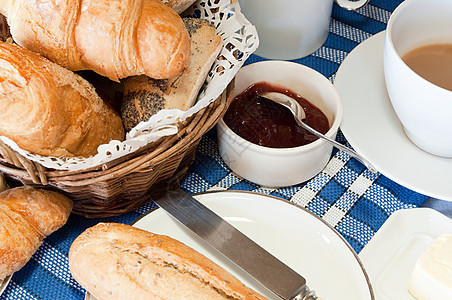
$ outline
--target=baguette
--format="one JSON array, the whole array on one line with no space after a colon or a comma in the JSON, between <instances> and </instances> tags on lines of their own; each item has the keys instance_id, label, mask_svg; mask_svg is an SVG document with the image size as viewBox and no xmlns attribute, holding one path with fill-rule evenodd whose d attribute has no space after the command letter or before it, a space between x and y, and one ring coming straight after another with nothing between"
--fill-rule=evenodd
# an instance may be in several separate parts
<instances>
[{"instance_id":1,"label":"baguette","mask_svg":"<svg viewBox=\"0 0 452 300\"><path fill-rule=\"evenodd\" d=\"M208 74L222 47L222 40L220 36L216 34L215 29L208 20L193 18L183 18L184 23L190 35L191 47L191 53L189 62L186 70L179 76L165 80L156 80L143 75L139 76L133 76L126 79L124 83L124 95L121 107L121 115L126 131L128 131L142 121L147 121L154 114L163 109L179 109L186 112L195 102L199 92Z\"/></svg>"},{"instance_id":2,"label":"baguette","mask_svg":"<svg viewBox=\"0 0 452 300\"><path fill-rule=\"evenodd\" d=\"M158 0L58 0L52 1L0 0L0 12L7 17L13 39L17 43L73 71L90 69L115 81L130 76L144 74L150 77L160 79L173 77L180 74L188 62L190 51L189 35L180 17L175 11Z\"/></svg>"},{"instance_id":3,"label":"baguette","mask_svg":"<svg viewBox=\"0 0 452 300\"><path fill-rule=\"evenodd\" d=\"M220 299L266 299L243 284L229 273L198 252L182 243L167 236L154 234L128 225L113 223L100 223L84 231L72 244L69 253L69 266L72 276L90 293L98 300L107 299L111 300L118 299L179 299L207 299L211 300Z\"/></svg>"},{"instance_id":4,"label":"baguette","mask_svg":"<svg viewBox=\"0 0 452 300\"><path fill-rule=\"evenodd\" d=\"M36 154L51 156L86 157L96 154L99 145L107 143L111 140L122 140L124 136L124 129L119 115L98 96L93 86L76 74L52 62L37 54L22 47L10 43L0 42L0 134L11 139L21 148Z\"/></svg>"},{"instance_id":5,"label":"baguette","mask_svg":"<svg viewBox=\"0 0 452 300\"><path fill-rule=\"evenodd\" d=\"M63 195L54 191L50 191L27 186L23 186L7 190L0 194L0 280L1 280L19 270L29 261L31 257L42 243L43 239L64 225L68 218L72 209L72 201Z\"/></svg>"}]
</instances>

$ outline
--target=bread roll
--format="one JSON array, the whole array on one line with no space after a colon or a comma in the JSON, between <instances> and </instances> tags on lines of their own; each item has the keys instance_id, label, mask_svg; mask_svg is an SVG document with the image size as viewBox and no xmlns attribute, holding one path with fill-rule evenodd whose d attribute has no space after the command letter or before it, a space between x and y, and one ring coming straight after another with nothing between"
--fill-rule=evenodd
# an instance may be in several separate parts
<instances>
[{"instance_id":1,"label":"bread roll","mask_svg":"<svg viewBox=\"0 0 452 300\"><path fill-rule=\"evenodd\" d=\"M92 85L76 74L56 64L51 62L39 55L14 44L0 42L0 134L9 138L14 141L23 149L37 154L49 156L77 156L86 157L96 154L98 145L107 143L111 140L122 140L124 136L124 129L119 115L106 105L96 92Z\"/></svg>"},{"instance_id":2,"label":"bread roll","mask_svg":"<svg viewBox=\"0 0 452 300\"><path fill-rule=\"evenodd\" d=\"M26 186L10 189L0 193L0 280L1 280L22 268L29 260L41 244L44 238L64 225L68 218L72 209L72 201L63 195L57 192L34 188Z\"/></svg>"},{"instance_id":3,"label":"bread roll","mask_svg":"<svg viewBox=\"0 0 452 300\"><path fill-rule=\"evenodd\" d=\"M158 0L56 0L52 1L0 0L0 11L7 17L13 39L19 44L73 71L90 69L115 81L129 76L145 74L150 77L160 79L173 77L179 75L185 67L190 55L189 36L180 17L175 11Z\"/></svg>"},{"instance_id":4,"label":"bread roll","mask_svg":"<svg viewBox=\"0 0 452 300\"><path fill-rule=\"evenodd\" d=\"M207 76L222 47L222 40L220 36L216 34L215 29L209 21L203 19L191 18L184 18L184 23L190 35L191 47L191 51L190 60L186 70L179 76L165 80L156 80L143 75L130 77L125 80L124 87L124 96L121 108L121 115L126 131L128 131L142 121L147 121L154 114L163 109L179 109L185 111L189 109L195 102L199 92L204 83Z\"/></svg>"},{"instance_id":5,"label":"bread roll","mask_svg":"<svg viewBox=\"0 0 452 300\"><path fill-rule=\"evenodd\" d=\"M119 299L176 299L180 300L204 299L208 300L223 299L266 299L242 284L239 280L204 256L193 249L178 241L166 236L154 234L128 225L113 223L101 223L86 230L72 244L69 253L69 266L73 277L98 300L106 299L110 300Z\"/></svg>"}]
</instances>

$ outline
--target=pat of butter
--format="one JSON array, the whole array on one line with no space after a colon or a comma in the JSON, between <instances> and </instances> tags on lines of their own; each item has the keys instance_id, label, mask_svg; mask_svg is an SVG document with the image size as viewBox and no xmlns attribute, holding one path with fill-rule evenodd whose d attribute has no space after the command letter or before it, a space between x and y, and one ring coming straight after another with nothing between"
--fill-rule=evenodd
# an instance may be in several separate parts
<instances>
[{"instance_id":1,"label":"pat of butter","mask_svg":"<svg viewBox=\"0 0 452 300\"><path fill-rule=\"evenodd\" d=\"M416 299L425 300L452 299L452 233L445 233L436 239L433 243L420 257L416 263L412 272L409 284L409 291Z\"/></svg>"}]
</instances>

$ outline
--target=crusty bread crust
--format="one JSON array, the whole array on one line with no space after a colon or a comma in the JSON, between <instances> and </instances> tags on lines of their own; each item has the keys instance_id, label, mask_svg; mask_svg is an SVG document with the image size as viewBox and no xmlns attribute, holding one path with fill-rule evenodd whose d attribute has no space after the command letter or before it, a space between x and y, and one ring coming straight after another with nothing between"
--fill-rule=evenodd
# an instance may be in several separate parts
<instances>
[{"instance_id":1,"label":"crusty bread crust","mask_svg":"<svg viewBox=\"0 0 452 300\"><path fill-rule=\"evenodd\" d=\"M72 209L72 201L63 195L57 192L34 188L26 186L10 189L0 193L0 280L1 280L22 268L29 260L41 244L44 238L64 225L68 218Z\"/></svg>"},{"instance_id":2,"label":"crusty bread crust","mask_svg":"<svg viewBox=\"0 0 452 300\"><path fill-rule=\"evenodd\" d=\"M51 156L77 156L86 157L96 154L98 146L107 143L112 140L124 140L124 129L119 115L98 96L93 86L81 77L33 52L14 44L0 42L0 67L2 71L0 75L1 82L0 89L0 134L9 138L15 142L23 149L36 154Z\"/></svg>"},{"instance_id":3,"label":"crusty bread crust","mask_svg":"<svg viewBox=\"0 0 452 300\"><path fill-rule=\"evenodd\" d=\"M159 235L127 225L114 223L101 223L86 230L72 244L69 253L69 266L73 277L98 300L107 299L213 299L266 299L244 285L232 275L195 250L178 241L167 236Z\"/></svg>"}]
</instances>

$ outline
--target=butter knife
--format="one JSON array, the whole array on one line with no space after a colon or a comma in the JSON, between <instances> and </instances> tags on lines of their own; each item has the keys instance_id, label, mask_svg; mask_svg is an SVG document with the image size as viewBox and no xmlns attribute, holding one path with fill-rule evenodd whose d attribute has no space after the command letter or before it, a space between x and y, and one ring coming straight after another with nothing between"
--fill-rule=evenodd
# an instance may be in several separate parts
<instances>
[{"instance_id":1,"label":"butter knife","mask_svg":"<svg viewBox=\"0 0 452 300\"><path fill-rule=\"evenodd\" d=\"M263 285L282 299L291 300L312 300L316 299L321 300L308 287L304 278L279 260L246 236L211 210L188 194L179 188L170 190L162 197L157 199L153 199L156 204L174 218L201 238Z\"/></svg>"}]
</instances>

